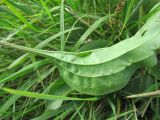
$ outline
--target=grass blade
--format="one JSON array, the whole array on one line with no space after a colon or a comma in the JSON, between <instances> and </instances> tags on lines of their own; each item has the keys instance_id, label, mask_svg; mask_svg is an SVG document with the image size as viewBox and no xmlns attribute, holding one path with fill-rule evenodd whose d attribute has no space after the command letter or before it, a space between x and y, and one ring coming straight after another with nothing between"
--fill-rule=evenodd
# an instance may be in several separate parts
<instances>
[{"instance_id":1,"label":"grass blade","mask_svg":"<svg viewBox=\"0 0 160 120\"><path fill-rule=\"evenodd\" d=\"M79 50L79 48L86 39L94 30L100 26L100 24L101 24L109 18L112 16L108 15L103 17L102 17L92 24L81 37L77 42L73 49L75 52L78 48Z\"/></svg>"},{"instance_id":2,"label":"grass blade","mask_svg":"<svg viewBox=\"0 0 160 120\"><path fill-rule=\"evenodd\" d=\"M35 48L36 48L40 49L44 47L50 42L56 38L64 34L73 30L76 30L80 28L72 28L70 29L63 31L65 32L60 32L52 36L38 44ZM8 68L9 69L11 69L17 66L25 61L30 55L31 54L27 53L22 56L16 59Z\"/></svg>"},{"instance_id":3,"label":"grass blade","mask_svg":"<svg viewBox=\"0 0 160 120\"><path fill-rule=\"evenodd\" d=\"M52 100L71 100L86 101L96 101L100 98L97 97L89 98L82 99L84 98L77 98L71 97L57 96L45 94L30 92L23 91L19 90L16 90L8 88L5 88L5 87L1 89L4 91L12 94L19 95L27 97L37 98L37 99Z\"/></svg>"},{"instance_id":4,"label":"grass blade","mask_svg":"<svg viewBox=\"0 0 160 120\"><path fill-rule=\"evenodd\" d=\"M38 78L31 80L26 80L28 81L21 86L20 87L19 89L21 90L25 90L26 91L33 86L36 82L41 81L47 77L49 75L55 70L55 67L53 67L43 73L40 77L40 79ZM12 96L8 98L5 102L6 103L3 103L0 107L0 116L1 114L1 113L5 113L12 104L13 106L13 103L21 96L17 95L12 95Z\"/></svg>"},{"instance_id":5,"label":"grass blade","mask_svg":"<svg viewBox=\"0 0 160 120\"><path fill-rule=\"evenodd\" d=\"M30 24L24 16L23 18L23 15L12 5L9 1L5 0L3 2L7 5L12 12L24 23L28 25L31 29L37 31L37 29Z\"/></svg>"},{"instance_id":6,"label":"grass blade","mask_svg":"<svg viewBox=\"0 0 160 120\"><path fill-rule=\"evenodd\" d=\"M64 1L66 0L61 0L60 14L60 32L64 32ZM63 33L60 37L61 43L61 49L63 52L65 43L64 37L64 34Z\"/></svg>"},{"instance_id":7,"label":"grass blade","mask_svg":"<svg viewBox=\"0 0 160 120\"><path fill-rule=\"evenodd\" d=\"M4 83L9 81L12 80L13 80L19 77L23 76L28 73L34 70L35 67L38 67L46 64L50 62L47 60L41 60L43 61L34 62L34 63L27 66L23 68L17 72L16 72L5 78L1 80L0 81L1 87L2 87Z\"/></svg>"},{"instance_id":8,"label":"grass blade","mask_svg":"<svg viewBox=\"0 0 160 120\"><path fill-rule=\"evenodd\" d=\"M50 12L50 11L46 5L46 3L42 0L40 0L41 3L43 7L47 13L51 20L53 20L52 16Z\"/></svg>"}]
</instances>

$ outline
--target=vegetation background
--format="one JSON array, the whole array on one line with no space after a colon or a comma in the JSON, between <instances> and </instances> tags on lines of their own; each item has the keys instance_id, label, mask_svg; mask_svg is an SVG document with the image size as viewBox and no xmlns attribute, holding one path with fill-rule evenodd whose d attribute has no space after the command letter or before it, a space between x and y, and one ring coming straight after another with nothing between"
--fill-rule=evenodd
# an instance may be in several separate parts
<instances>
[{"instance_id":1,"label":"vegetation background","mask_svg":"<svg viewBox=\"0 0 160 120\"><path fill-rule=\"evenodd\" d=\"M136 120L140 119L149 120L156 120L160 119L159 97L155 97L151 96L146 98L126 99L125 96L144 92L148 92L159 89L159 82L160 78L159 73L159 64L152 71L144 69L137 71L126 87L119 91L103 96L97 100L97 99L81 101L74 100L75 97L82 98L94 97L90 96L84 95L75 91L71 92L69 88L65 86L63 81L60 77L55 65L41 57L30 54L27 54L23 51L21 51L7 47L0 46L0 81L6 81L4 82L0 82L1 91L0 89L0 119L5 120L13 119L14 120L46 120L50 119L59 120L67 119L72 120L113 120L117 119ZM0 0L0 40L34 48L39 44L39 49L41 48L51 50L58 50L72 51L76 49L82 51L105 47L113 45L121 41L134 35L139 28L145 23L149 16L148 11L160 0L60 0ZM56 100L43 100L50 98L45 94L56 95L60 97ZM11 94L6 93L8 87L14 89ZM69 94L71 98L68 100L62 101L66 98L62 97ZM100 20L100 18L106 16L108 18ZM19 93L22 95L13 95ZM35 92L40 94L33 94Z\"/></svg>"}]
</instances>

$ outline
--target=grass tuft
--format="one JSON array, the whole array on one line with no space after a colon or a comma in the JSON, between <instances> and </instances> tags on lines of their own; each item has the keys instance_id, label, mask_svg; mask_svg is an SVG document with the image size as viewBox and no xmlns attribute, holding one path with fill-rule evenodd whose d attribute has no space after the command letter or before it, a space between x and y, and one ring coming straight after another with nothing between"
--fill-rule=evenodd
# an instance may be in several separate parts
<instances>
[{"instance_id":1,"label":"grass tuft","mask_svg":"<svg viewBox=\"0 0 160 120\"><path fill-rule=\"evenodd\" d=\"M140 119L149 120L156 120L160 119L160 103L159 92L160 84L159 82L160 78L159 73L160 65L158 60L158 65L152 68L144 68L137 71L133 76L127 86L123 89L107 95L101 96L89 96L72 90L63 80L56 65L48 60L30 53L26 53L1 45L0 46L0 119L9 120L9 119L20 120L18 119L45 120L51 119L58 120L64 120L68 119L73 120L77 119L86 120L136 120ZM141 27L149 17L157 11L159 7L151 12L147 13L160 1L158 0L26 0L0 0L0 42L8 43L8 42L31 48L52 50L53 51L66 51L70 52L77 51L82 51L111 46L121 41L134 35Z\"/></svg>"}]
</instances>

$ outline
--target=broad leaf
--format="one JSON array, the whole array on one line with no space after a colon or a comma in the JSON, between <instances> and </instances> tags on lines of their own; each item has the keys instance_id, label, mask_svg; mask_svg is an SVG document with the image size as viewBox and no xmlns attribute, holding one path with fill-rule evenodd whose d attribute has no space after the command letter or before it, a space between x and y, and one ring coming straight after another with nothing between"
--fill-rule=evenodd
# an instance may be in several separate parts
<instances>
[{"instance_id":1,"label":"broad leaf","mask_svg":"<svg viewBox=\"0 0 160 120\"><path fill-rule=\"evenodd\" d=\"M156 11L148 20L142 28L132 37L116 44L110 47L97 49L83 52L69 52L55 51L41 50L24 47L0 41L0 44L26 51L39 55L46 57L54 62L58 67L60 71L61 76L66 83L73 89L80 92L85 94L96 95L102 95L110 93L118 90L126 86L131 77L136 70L142 67L151 67L157 64L156 50L160 47L160 16L159 5L155 9Z\"/></svg>"}]
</instances>

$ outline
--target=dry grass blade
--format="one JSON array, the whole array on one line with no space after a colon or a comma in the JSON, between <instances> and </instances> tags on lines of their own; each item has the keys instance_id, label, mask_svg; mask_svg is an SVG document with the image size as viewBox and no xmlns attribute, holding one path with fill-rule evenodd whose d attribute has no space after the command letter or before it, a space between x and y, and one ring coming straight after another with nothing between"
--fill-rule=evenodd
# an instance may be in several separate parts
<instances>
[{"instance_id":1,"label":"dry grass blade","mask_svg":"<svg viewBox=\"0 0 160 120\"><path fill-rule=\"evenodd\" d=\"M159 97L160 93L160 90L156 90L158 91L149 92L140 94L131 95L126 97L127 98L134 98L147 97Z\"/></svg>"}]
</instances>

